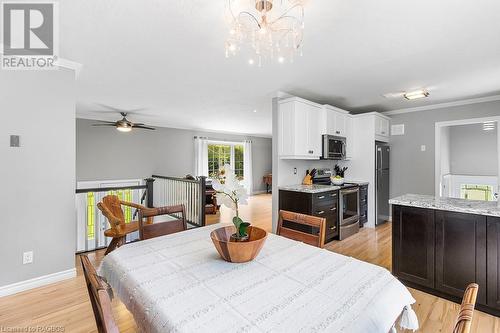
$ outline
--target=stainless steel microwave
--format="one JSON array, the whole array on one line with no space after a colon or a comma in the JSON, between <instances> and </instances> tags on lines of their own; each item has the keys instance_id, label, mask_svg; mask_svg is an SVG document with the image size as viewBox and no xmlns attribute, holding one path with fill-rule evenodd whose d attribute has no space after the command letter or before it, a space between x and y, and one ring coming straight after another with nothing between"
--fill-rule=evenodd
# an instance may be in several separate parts
<instances>
[{"instance_id":1,"label":"stainless steel microwave","mask_svg":"<svg viewBox=\"0 0 500 333\"><path fill-rule=\"evenodd\" d=\"M323 135L322 146L322 159L333 160L344 160L346 157L346 137L341 137L329 135Z\"/></svg>"}]
</instances>

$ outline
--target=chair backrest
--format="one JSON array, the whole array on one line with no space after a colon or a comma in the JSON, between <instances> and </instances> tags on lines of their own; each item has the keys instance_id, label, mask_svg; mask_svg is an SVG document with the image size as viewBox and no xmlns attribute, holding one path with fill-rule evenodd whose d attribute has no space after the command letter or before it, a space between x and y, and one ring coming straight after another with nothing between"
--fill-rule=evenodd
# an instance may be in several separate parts
<instances>
[{"instance_id":1,"label":"chair backrest","mask_svg":"<svg viewBox=\"0 0 500 333\"><path fill-rule=\"evenodd\" d=\"M288 238L303 242L323 249L325 236L326 220L327 219L288 211L280 210L279 215L279 219L277 229L277 234L282 236ZM297 224L312 227L319 228L319 232L317 235L300 231L283 226L283 221L288 221Z\"/></svg>"},{"instance_id":2,"label":"chair backrest","mask_svg":"<svg viewBox=\"0 0 500 333\"><path fill-rule=\"evenodd\" d=\"M470 331L473 315L479 287L478 284L472 283L467 286L464 294L460 308L460 310L456 320L454 328L453 333L469 333Z\"/></svg>"},{"instance_id":3,"label":"chair backrest","mask_svg":"<svg viewBox=\"0 0 500 333\"><path fill-rule=\"evenodd\" d=\"M99 277L90 261L86 255L81 255L81 261L89 296L93 310L96 322L96 325L99 333L119 333L119 330L114 320L112 315L111 300L109 294L110 288L108 284L104 282L102 278Z\"/></svg>"},{"instance_id":4,"label":"chair backrest","mask_svg":"<svg viewBox=\"0 0 500 333\"><path fill-rule=\"evenodd\" d=\"M154 208L147 208L139 211L139 235L141 240L143 240L166 235L182 231L187 230L187 225L185 217L185 209L184 205L177 205L175 206L169 206ZM144 223L144 218L151 218L156 216L176 214L176 213L180 213L181 217L174 220L162 222L155 222L151 224Z\"/></svg>"},{"instance_id":5,"label":"chair backrest","mask_svg":"<svg viewBox=\"0 0 500 333\"><path fill-rule=\"evenodd\" d=\"M125 226L125 218L121 206L121 202L118 196L112 195L106 195L102 200L102 202L96 204L103 214L108 220L110 224L111 228L118 229Z\"/></svg>"}]
</instances>

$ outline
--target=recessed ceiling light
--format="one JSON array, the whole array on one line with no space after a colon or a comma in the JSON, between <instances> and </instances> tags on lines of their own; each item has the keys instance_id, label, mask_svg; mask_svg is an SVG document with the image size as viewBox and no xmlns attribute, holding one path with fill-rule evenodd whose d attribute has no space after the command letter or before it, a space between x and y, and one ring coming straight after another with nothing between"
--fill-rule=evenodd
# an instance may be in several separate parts
<instances>
[{"instance_id":1,"label":"recessed ceiling light","mask_svg":"<svg viewBox=\"0 0 500 333\"><path fill-rule=\"evenodd\" d=\"M486 131L494 130L496 127L496 122L494 121L488 121L483 123L483 130Z\"/></svg>"},{"instance_id":2,"label":"recessed ceiling light","mask_svg":"<svg viewBox=\"0 0 500 333\"><path fill-rule=\"evenodd\" d=\"M251 66L252 65L255 63L254 59L249 59L248 62Z\"/></svg>"},{"instance_id":3,"label":"recessed ceiling light","mask_svg":"<svg viewBox=\"0 0 500 333\"><path fill-rule=\"evenodd\" d=\"M284 63L285 59L283 56L281 56L278 58L278 62L280 63Z\"/></svg>"},{"instance_id":4,"label":"recessed ceiling light","mask_svg":"<svg viewBox=\"0 0 500 333\"><path fill-rule=\"evenodd\" d=\"M428 92L425 90L415 90L417 91L408 92L403 95L406 99L411 100L417 99L424 98L429 96L429 92Z\"/></svg>"},{"instance_id":5,"label":"recessed ceiling light","mask_svg":"<svg viewBox=\"0 0 500 333\"><path fill-rule=\"evenodd\" d=\"M252 111L255 113L257 113L257 110L255 109Z\"/></svg>"}]
</instances>

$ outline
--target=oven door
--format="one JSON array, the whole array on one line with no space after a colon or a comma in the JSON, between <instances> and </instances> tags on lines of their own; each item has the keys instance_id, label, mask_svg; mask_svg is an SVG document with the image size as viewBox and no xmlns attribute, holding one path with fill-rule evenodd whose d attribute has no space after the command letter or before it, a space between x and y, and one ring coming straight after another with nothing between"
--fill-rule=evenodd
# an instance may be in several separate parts
<instances>
[{"instance_id":1,"label":"oven door","mask_svg":"<svg viewBox=\"0 0 500 333\"><path fill-rule=\"evenodd\" d=\"M359 221L359 188L354 188L350 189L340 190L340 199L341 197L340 203L341 207L340 212L340 225L347 225Z\"/></svg>"},{"instance_id":2,"label":"oven door","mask_svg":"<svg viewBox=\"0 0 500 333\"><path fill-rule=\"evenodd\" d=\"M325 135L323 145L323 158L327 159L331 159L340 160L345 159L345 139L343 138L336 137Z\"/></svg>"}]
</instances>

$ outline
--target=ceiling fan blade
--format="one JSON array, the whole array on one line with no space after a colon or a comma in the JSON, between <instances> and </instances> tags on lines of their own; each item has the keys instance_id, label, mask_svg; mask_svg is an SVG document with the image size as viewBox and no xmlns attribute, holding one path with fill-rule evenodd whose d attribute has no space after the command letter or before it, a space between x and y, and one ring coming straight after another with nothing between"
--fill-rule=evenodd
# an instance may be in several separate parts
<instances>
[{"instance_id":1,"label":"ceiling fan blade","mask_svg":"<svg viewBox=\"0 0 500 333\"><path fill-rule=\"evenodd\" d=\"M136 128L151 130L156 130L155 128L141 125L134 125L131 127Z\"/></svg>"},{"instance_id":2,"label":"ceiling fan blade","mask_svg":"<svg viewBox=\"0 0 500 333\"><path fill-rule=\"evenodd\" d=\"M98 124L116 124L116 122L110 121L106 121L96 120L100 123Z\"/></svg>"},{"instance_id":3,"label":"ceiling fan blade","mask_svg":"<svg viewBox=\"0 0 500 333\"><path fill-rule=\"evenodd\" d=\"M111 126L116 127L116 124L114 123L102 123L100 124L94 124L91 126Z\"/></svg>"}]
</instances>

